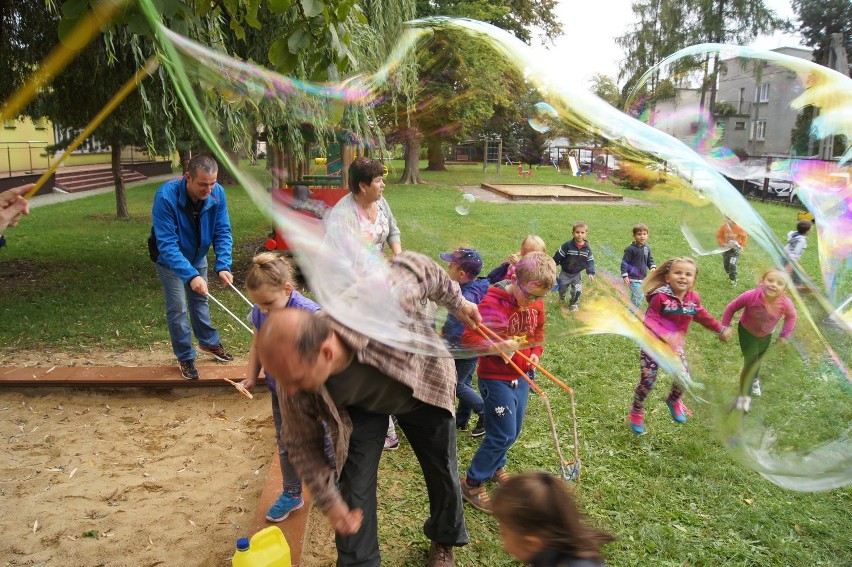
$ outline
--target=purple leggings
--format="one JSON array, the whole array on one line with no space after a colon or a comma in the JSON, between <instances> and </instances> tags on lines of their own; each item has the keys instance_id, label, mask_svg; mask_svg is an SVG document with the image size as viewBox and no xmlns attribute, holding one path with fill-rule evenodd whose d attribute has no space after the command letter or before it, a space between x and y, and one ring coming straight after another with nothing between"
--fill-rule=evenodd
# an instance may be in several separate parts
<instances>
[{"instance_id":1,"label":"purple leggings","mask_svg":"<svg viewBox=\"0 0 852 567\"><path fill-rule=\"evenodd\" d=\"M640 380L635 390L631 413L644 413L644 403L651 390L653 389L657 379L658 365L656 361L643 350L640 355L640 363L641 373ZM684 392L678 379L674 378L671 390L668 396L669 401L674 403L681 399ZM677 352L688 375L689 369L682 349L677 349Z\"/></svg>"}]
</instances>

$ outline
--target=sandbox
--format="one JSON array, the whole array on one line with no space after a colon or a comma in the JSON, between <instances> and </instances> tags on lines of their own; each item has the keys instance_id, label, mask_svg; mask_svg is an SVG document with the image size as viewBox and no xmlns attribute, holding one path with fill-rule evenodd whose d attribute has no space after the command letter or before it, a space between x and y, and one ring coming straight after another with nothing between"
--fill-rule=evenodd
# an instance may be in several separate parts
<instances>
[{"instance_id":1,"label":"sandbox","mask_svg":"<svg viewBox=\"0 0 852 567\"><path fill-rule=\"evenodd\" d=\"M573 201L623 201L623 196L593 189L567 184L506 184L482 183L482 188L511 200Z\"/></svg>"}]
</instances>

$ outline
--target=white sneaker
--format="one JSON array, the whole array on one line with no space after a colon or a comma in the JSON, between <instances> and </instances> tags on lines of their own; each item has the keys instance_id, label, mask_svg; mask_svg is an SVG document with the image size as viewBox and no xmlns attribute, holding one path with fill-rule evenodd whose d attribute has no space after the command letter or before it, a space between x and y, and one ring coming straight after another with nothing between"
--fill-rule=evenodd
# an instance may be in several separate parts
<instances>
[{"instance_id":1,"label":"white sneaker","mask_svg":"<svg viewBox=\"0 0 852 567\"><path fill-rule=\"evenodd\" d=\"M570 306L570 310L573 311L577 311L579 310L579 306L576 304L574 304Z\"/></svg>"},{"instance_id":2,"label":"white sneaker","mask_svg":"<svg viewBox=\"0 0 852 567\"><path fill-rule=\"evenodd\" d=\"M761 396L762 392L759 379L755 379L753 383L751 392L753 396Z\"/></svg>"},{"instance_id":3,"label":"white sneaker","mask_svg":"<svg viewBox=\"0 0 852 567\"><path fill-rule=\"evenodd\" d=\"M743 402L742 404L742 408L741 408L744 412L745 413L749 413L750 409L751 397L747 396L743 397L742 398Z\"/></svg>"}]
</instances>

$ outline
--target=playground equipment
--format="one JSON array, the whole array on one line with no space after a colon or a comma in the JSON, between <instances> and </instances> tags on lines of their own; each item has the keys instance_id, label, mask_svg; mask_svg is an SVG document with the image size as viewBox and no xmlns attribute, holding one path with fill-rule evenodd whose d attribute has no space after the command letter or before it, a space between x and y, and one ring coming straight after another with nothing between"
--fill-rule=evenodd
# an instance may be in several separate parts
<instances>
[{"instance_id":1,"label":"playground equipment","mask_svg":"<svg viewBox=\"0 0 852 567\"><path fill-rule=\"evenodd\" d=\"M502 138L490 138L486 137L484 140L484 149L483 172L486 172L489 164L495 164L497 173L500 172L502 160Z\"/></svg>"},{"instance_id":2,"label":"playground equipment","mask_svg":"<svg viewBox=\"0 0 852 567\"><path fill-rule=\"evenodd\" d=\"M322 218L325 212L332 207L348 193L348 167L357 155L358 147L351 144L345 135L339 134L334 141L325 145L326 158L310 158L314 145L318 142L311 128L307 127L302 129L305 140L304 160L298 162L291 152L287 159L290 176L281 187L271 187L270 192L273 200L306 216L314 218ZM268 250L289 251L289 246L279 231L274 226L263 246ZM314 164L314 169L308 169L309 160Z\"/></svg>"}]
</instances>

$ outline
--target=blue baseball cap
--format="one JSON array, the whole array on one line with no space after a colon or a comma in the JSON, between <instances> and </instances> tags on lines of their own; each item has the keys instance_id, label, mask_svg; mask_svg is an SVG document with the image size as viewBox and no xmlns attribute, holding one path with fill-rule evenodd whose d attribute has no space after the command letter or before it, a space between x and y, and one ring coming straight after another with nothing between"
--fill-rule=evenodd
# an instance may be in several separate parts
<instances>
[{"instance_id":1,"label":"blue baseball cap","mask_svg":"<svg viewBox=\"0 0 852 567\"><path fill-rule=\"evenodd\" d=\"M444 252L439 255L442 260L449 263L457 263L461 268L466 273L471 277L476 277L481 271L483 265L483 261L479 252L473 248L460 248L451 252Z\"/></svg>"}]
</instances>

